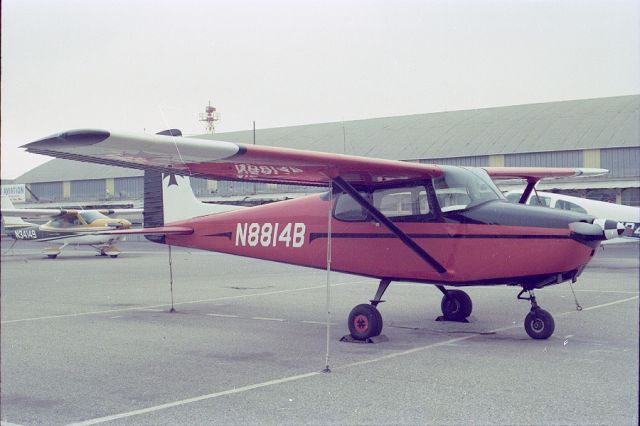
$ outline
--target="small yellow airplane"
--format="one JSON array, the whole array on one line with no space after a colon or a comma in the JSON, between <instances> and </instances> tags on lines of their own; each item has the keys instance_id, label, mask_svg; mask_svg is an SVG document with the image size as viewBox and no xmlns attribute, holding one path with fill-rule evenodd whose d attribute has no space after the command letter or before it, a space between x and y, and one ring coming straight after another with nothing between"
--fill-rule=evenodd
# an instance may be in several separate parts
<instances>
[{"instance_id":1,"label":"small yellow airplane","mask_svg":"<svg viewBox=\"0 0 640 426\"><path fill-rule=\"evenodd\" d=\"M71 244L92 246L100 255L115 258L122 252L112 244L124 238L122 236L112 235L99 235L98 233L107 230L130 228L131 222L126 219L110 217L112 215L142 215L143 209L110 209L90 210L62 209L20 209L16 208L8 197L2 195L2 219L6 234L14 240L45 242L51 244L42 251L49 258L55 259L64 247ZM24 217L51 217L47 223L40 225L24 221Z\"/></svg>"}]
</instances>

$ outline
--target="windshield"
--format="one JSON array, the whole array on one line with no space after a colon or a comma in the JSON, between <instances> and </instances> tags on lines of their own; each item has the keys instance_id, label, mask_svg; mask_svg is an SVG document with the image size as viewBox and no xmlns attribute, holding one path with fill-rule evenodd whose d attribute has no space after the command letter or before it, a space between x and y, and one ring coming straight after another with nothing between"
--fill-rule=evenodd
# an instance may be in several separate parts
<instances>
[{"instance_id":1,"label":"windshield","mask_svg":"<svg viewBox=\"0 0 640 426\"><path fill-rule=\"evenodd\" d=\"M495 200L504 200L504 196L495 185L488 175L485 170L478 168L470 168L442 166L444 172L443 176L433 179L433 183L438 201L440 205L441 211L445 212L457 210L463 210L488 201Z\"/></svg>"},{"instance_id":2,"label":"windshield","mask_svg":"<svg viewBox=\"0 0 640 426\"><path fill-rule=\"evenodd\" d=\"M91 224L93 222L98 219L105 219L109 220L109 217L106 216L96 211L83 211L79 213L79 214L87 224Z\"/></svg>"}]
</instances>

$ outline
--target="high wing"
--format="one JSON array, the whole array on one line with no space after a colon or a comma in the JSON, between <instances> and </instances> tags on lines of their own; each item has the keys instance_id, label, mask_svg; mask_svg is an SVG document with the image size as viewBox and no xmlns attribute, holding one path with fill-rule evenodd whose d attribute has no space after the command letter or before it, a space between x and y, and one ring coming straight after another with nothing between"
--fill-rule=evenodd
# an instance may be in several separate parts
<instances>
[{"instance_id":1,"label":"high wing","mask_svg":"<svg viewBox=\"0 0 640 426\"><path fill-rule=\"evenodd\" d=\"M144 214L144 209L136 209L132 208L128 209L98 209L97 211L107 216L138 216Z\"/></svg>"},{"instance_id":2,"label":"high wing","mask_svg":"<svg viewBox=\"0 0 640 426\"><path fill-rule=\"evenodd\" d=\"M443 170L435 165L281 148L238 144L229 142L197 139L166 135L112 133L104 130L73 130L51 136L28 144L23 147L29 152L67 159L139 169L156 169L167 173L186 174L205 178L225 180L236 180L318 186L325 186L338 176L353 185L400 181L442 176ZM488 167L484 168L493 179L518 178L526 179L531 183L547 177L593 176L606 173L603 169L504 167Z\"/></svg>"},{"instance_id":3,"label":"high wing","mask_svg":"<svg viewBox=\"0 0 640 426\"><path fill-rule=\"evenodd\" d=\"M439 176L443 173L439 166L308 151L240 144L227 142L162 135L150 135L116 134L100 130L74 130L52 136L23 146L27 151L67 159L141 169L157 169L166 173L186 174L205 178L225 180L238 180L318 186L327 185L333 178L340 176L353 184L386 182Z\"/></svg>"},{"instance_id":4,"label":"high wing","mask_svg":"<svg viewBox=\"0 0 640 426\"><path fill-rule=\"evenodd\" d=\"M2 208L1 212L3 216L16 217L54 217L66 214L71 211L60 209L15 209L17 208L10 209L6 209Z\"/></svg>"},{"instance_id":5,"label":"high wing","mask_svg":"<svg viewBox=\"0 0 640 426\"><path fill-rule=\"evenodd\" d=\"M536 182L542 179L547 178L578 177L593 177L608 174L609 170L596 168L555 168L533 167L484 167L483 169L494 179L524 179L530 182Z\"/></svg>"}]
</instances>

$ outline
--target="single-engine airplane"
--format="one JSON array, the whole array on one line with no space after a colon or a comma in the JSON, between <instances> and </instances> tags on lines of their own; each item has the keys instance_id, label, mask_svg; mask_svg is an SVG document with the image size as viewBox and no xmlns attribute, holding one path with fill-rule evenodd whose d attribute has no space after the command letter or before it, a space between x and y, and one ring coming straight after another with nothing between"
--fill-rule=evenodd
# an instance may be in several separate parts
<instances>
[{"instance_id":1,"label":"single-engine airplane","mask_svg":"<svg viewBox=\"0 0 640 426\"><path fill-rule=\"evenodd\" d=\"M109 215L139 215L143 214L143 209L117 209L85 210L49 208L45 209L35 208L24 209L15 207L8 197L2 196L1 212L4 227L8 236L15 240L50 243L42 252L49 258L55 259L66 245L88 245L94 248L100 255L115 258L120 254L120 250L112 245L120 240L124 237L119 235L97 234L101 231L117 229L127 229L132 225L127 219L113 217ZM24 221L22 217L48 217L51 219L46 223L41 225Z\"/></svg>"},{"instance_id":2,"label":"single-engine airplane","mask_svg":"<svg viewBox=\"0 0 640 426\"><path fill-rule=\"evenodd\" d=\"M527 204L531 205L535 205L588 214L597 217L607 217L608 219L623 223L626 229L621 238L611 240L603 241L601 245L610 244L615 244L629 242L640 242L640 208L636 207L583 198L548 192L537 191L530 195ZM522 191L514 190L506 193L505 196L509 201L516 202L522 197Z\"/></svg>"},{"instance_id":3,"label":"single-engine airplane","mask_svg":"<svg viewBox=\"0 0 640 426\"><path fill-rule=\"evenodd\" d=\"M25 145L27 151L56 157L145 170L145 229L109 231L114 235L145 233L158 242L324 269L329 267L333 270L381 279L371 303L358 305L348 314L348 328L353 339L367 340L382 333L383 321L378 306L390 282L401 281L434 284L443 294L441 307L445 320L464 321L472 312L471 298L463 290L446 288L476 285L511 285L523 287L516 298L530 301L531 308L524 321L525 330L533 339L547 339L555 328L553 317L537 304L533 290L568 281L576 281L602 241L619 235L623 230L622 224L580 213L522 205L541 178L598 175L608 171L600 169L497 167L475 168L432 165L181 137L179 131L171 130L155 135L118 134L102 130L75 130L54 135ZM212 215L198 215L195 205L182 204L177 212L170 198L162 194L161 177L164 173L168 188L185 183L179 175L189 175L214 179L325 186L330 189L325 193ZM522 178L527 180L527 186L519 204L509 204L490 178ZM175 213L167 216L167 207Z\"/></svg>"}]
</instances>

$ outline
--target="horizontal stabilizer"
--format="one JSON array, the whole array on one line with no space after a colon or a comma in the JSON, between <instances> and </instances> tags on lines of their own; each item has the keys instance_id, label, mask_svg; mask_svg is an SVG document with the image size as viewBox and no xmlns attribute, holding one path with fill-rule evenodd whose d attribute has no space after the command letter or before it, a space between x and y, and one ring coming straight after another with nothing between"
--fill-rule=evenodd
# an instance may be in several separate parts
<instances>
[{"instance_id":1,"label":"horizontal stabilizer","mask_svg":"<svg viewBox=\"0 0 640 426\"><path fill-rule=\"evenodd\" d=\"M104 235L189 235L194 232L192 228L181 226L166 226L164 227L140 228L136 229L132 229L112 230L108 231L98 232L95 234Z\"/></svg>"}]
</instances>

